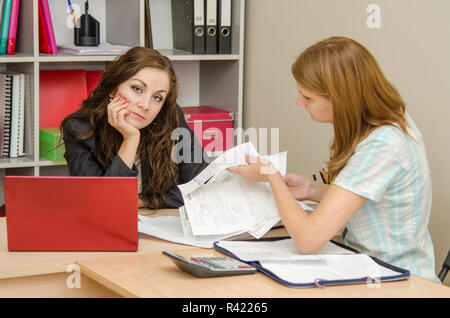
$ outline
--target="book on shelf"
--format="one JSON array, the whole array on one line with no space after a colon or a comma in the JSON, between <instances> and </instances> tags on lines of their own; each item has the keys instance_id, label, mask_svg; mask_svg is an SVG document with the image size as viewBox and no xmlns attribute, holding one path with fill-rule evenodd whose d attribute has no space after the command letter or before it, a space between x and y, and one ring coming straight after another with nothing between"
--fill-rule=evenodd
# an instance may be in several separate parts
<instances>
[{"instance_id":1,"label":"book on shelf","mask_svg":"<svg viewBox=\"0 0 450 318\"><path fill-rule=\"evenodd\" d=\"M1 154L2 158L17 158L25 155L24 149L25 115L25 74L13 72L5 72L0 74L0 101L3 106L0 112L0 126L1 130L0 137Z\"/></svg>"},{"instance_id":2,"label":"book on shelf","mask_svg":"<svg viewBox=\"0 0 450 318\"><path fill-rule=\"evenodd\" d=\"M38 18L39 30L39 52L49 54L51 54L51 51L46 30L44 26L42 7L38 4L39 20Z\"/></svg>"},{"instance_id":3,"label":"book on shelf","mask_svg":"<svg viewBox=\"0 0 450 318\"><path fill-rule=\"evenodd\" d=\"M25 75L17 73L12 73L12 81L11 124L10 152L9 154L10 158L16 158L24 155L23 147L24 143L24 128L25 86Z\"/></svg>"},{"instance_id":4,"label":"book on shelf","mask_svg":"<svg viewBox=\"0 0 450 318\"><path fill-rule=\"evenodd\" d=\"M130 46L115 45L105 42L106 43L101 43L97 46L78 46L67 44L62 44L57 47L62 52L69 54L78 55L119 55L125 52L131 48Z\"/></svg>"},{"instance_id":5,"label":"book on shelf","mask_svg":"<svg viewBox=\"0 0 450 318\"><path fill-rule=\"evenodd\" d=\"M3 0L3 6L2 19L0 35L0 54L4 55L6 54L6 50L8 38L10 19L12 4L12 0Z\"/></svg>"},{"instance_id":6,"label":"book on shelf","mask_svg":"<svg viewBox=\"0 0 450 318\"><path fill-rule=\"evenodd\" d=\"M150 5L149 0L146 0L145 3L145 47L152 48L153 48L153 42L152 31L151 22Z\"/></svg>"},{"instance_id":7,"label":"book on shelf","mask_svg":"<svg viewBox=\"0 0 450 318\"><path fill-rule=\"evenodd\" d=\"M0 73L0 78L0 135L0 155L3 159L9 157L10 142L11 108L11 100L12 76L9 74Z\"/></svg>"},{"instance_id":8,"label":"book on shelf","mask_svg":"<svg viewBox=\"0 0 450 318\"><path fill-rule=\"evenodd\" d=\"M12 0L11 12L10 17L10 23L9 27L7 43L6 52L9 55L14 55L15 53L17 30L18 20L19 16L20 0Z\"/></svg>"},{"instance_id":9,"label":"book on shelf","mask_svg":"<svg viewBox=\"0 0 450 318\"><path fill-rule=\"evenodd\" d=\"M45 34L49 48L50 48L50 54L56 55L58 53L58 49L56 44L54 32L51 15L48 0L39 0L38 6L40 11L41 11L41 14L39 14L39 18L42 19L42 23L44 28ZM41 52L41 45L40 48L40 52L46 53L45 50L45 46Z\"/></svg>"}]
</instances>

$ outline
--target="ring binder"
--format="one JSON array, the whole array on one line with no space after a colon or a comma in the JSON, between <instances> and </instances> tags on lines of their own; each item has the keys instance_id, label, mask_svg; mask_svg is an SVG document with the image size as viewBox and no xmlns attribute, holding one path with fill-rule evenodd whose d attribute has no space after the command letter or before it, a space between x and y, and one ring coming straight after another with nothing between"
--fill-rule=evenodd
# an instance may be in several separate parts
<instances>
[{"instance_id":1,"label":"ring binder","mask_svg":"<svg viewBox=\"0 0 450 318\"><path fill-rule=\"evenodd\" d=\"M362 275L358 278L352 277L352 274L347 277L342 277L338 274L333 277L328 279L322 278L311 278L310 280L301 282L287 280L279 273L264 266L263 261L255 258L255 260L244 260L237 256L240 252L237 252L231 248L222 246L221 241L214 243L214 248L219 251L229 256L245 262L254 267L264 274L270 277L280 283L292 287L302 288L309 287L315 287L323 288L330 285L355 284L360 284L367 283L370 278L370 283L378 283L384 281L394 281L407 279L410 275L410 271L405 269L400 268L380 260L375 257L366 255L375 265L384 270L384 275L376 278L371 275ZM350 255L337 255L335 256L350 257L358 255L364 255L353 249L341 243L331 240L330 242L353 253ZM274 242L284 240L290 240L290 237L267 238L263 238L257 241ZM242 240L248 242L257 240ZM367 267L365 270L370 271ZM288 267L292 269L291 265ZM292 260L291 257L288 261Z\"/></svg>"},{"instance_id":2,"label":"ring binder","mask_svg":"<svg viewBox=\"0 0 450 318\"><path fill-rule=\"evenodd\" d=\"M218 35L217 28L217 0L206 0L206 17L207 15L206 22L207 29L206 40L206 54L217 54L217 39Z\"/></svg>"},{"instance_id":3,"label":"ring binder","mask_svg":"<svg viewBox=\"0 0 450 318\"><path fill-rule=\"evenodd\" d=\"M231 54L231 40L232 36L231 25L232 24L231 20L232 0L219 0L219 27L218 54Z\"/></svg>"},{"instance_id":4,"label":"ring binder","mask_svg":"<svg viewBox=\"0 0 450 318\"><path fill-rule=\"evenodd\" d=\"M173 45L174 49L179 49L195 54L205 54L205 31L204 0L172 0L172 18L173 40Z\"/></svg>"}]
</instances>

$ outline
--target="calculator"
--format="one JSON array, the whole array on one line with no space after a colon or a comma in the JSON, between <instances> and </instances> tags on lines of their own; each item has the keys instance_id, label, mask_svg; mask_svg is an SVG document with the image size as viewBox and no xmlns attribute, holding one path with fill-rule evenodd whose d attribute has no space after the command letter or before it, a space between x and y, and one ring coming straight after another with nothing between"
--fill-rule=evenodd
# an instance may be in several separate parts
<instances>
[{"instance_id":1,"label":"calculator","mask_svg":"<svg viewBox=\"0 0 450 318\"><path fill-rule=\"evenodd\" d=\"M256 269L250 265L230 257L190 257L189 259L164 251L162 253L170 258L175 264L178 267L182 270L200 278L224 276L234 275L251 274L256 272Z\"/></svg>"}]
</instances>

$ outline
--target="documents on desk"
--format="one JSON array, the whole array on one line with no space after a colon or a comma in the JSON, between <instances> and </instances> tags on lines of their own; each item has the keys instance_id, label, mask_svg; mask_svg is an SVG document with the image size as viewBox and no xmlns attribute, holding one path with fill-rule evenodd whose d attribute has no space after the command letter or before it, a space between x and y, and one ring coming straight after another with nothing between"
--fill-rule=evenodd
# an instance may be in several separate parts
<instances>
[{"instance_id":1,"label":"documents on desk","mask_svg":"<svg viewBox=\"0 0 450 318\"><path fill-rule=\"evenodd\" d=\"M331 241L314 254L303 255L299 252L292 239L281 239L272 241L221 241L214 244L217 249L229 255L254 266L267 275L284 284L295 287L312 287L320 281L320 285L329 285L356 283L364 283L375 279L379 281L406 279L409 275L409 271L394 267L386 263L376 261L366 254L358 254L347 248L341 247Z\"/></svg>"},{"instance_id":2,"label":"documents on desk","mask_svg":"<svg viewBox=\"0 0 450 318\"><path fill-rule=\"evenodd\" d=\"M247 232L256 238L260 238L276 224L280 219L275 200L270 187L268 183L246 183L240 176L229 173L225 168L238 165L246 165L245 154L257 156L257 152L251 143L245 143L232 148L214 161L197 177L189 183L179 186L185 204L184 209L180 209L180 214L184 220L183 227L185 233L191 233L195 236L208 235L225 235L234 236L241 233ZM287 151L277 154L261 157L271 162L282 174L286 174L286 165Z\"/></svg>"},{"instance_id":3,"label":"documents on desk","mask_svg":"<svg viewBox=\"0 0 450 318\"><path fill-rule=\"evenodd\" d=\"M170 216L153 217L138 216L139 220L138 225L138 231L141 233L159 238L168 241L176 243L200 247L203 248L213 248L213 243L226 238L228 237L223 235L215 236L200 236L186 235L184 234L182 225L180 221L180 217Z\"/></svg>"},{"instance_id":4,"label":"documents on desk","mask_svg":"<svg viewBox=\"0 0 450 318\"><path fill-rule=\"evenodd\" d=\"M256 183L250 184L243 181L242 177L229 173L226 169L231 166L246 165L245 157L246 153L258 157L257 151L251 143L243 143L229 150L215 160L190 182L179 186L186 206L179 208L180 218L147 218L140 216L139 232L170 241L196 246L212 248L214 242L234 237L247 232L256 238L260 238L276 224L280 219L273 194L268 183ZM271 162L283 175L286 171L287 152L262 157ZM298 202L304 209L311 211L312 209L305 204Z\"/></svg>"}]
</instances>

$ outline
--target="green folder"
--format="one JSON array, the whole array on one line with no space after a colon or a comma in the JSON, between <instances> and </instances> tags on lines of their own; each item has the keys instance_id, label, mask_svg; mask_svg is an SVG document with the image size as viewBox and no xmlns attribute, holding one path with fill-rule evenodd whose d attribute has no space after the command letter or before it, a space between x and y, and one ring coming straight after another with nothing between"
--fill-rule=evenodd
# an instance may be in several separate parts
<instances>
[{"instance_id":1,"label":"green folder","mask_svg":"<svg viewBox=\"0 0 450 318\"><path fill-rule=\"evenodd\" d=\"M41 128L39 131L39 147L40 157L59 162L60 161L65 161L64 155L65 151L65 145L58 146L61 139L61 132L58 126L53 128Z\"/></svg>"},{"instance_id":2,"label":"green folder","mask_svg":"<svg viewBox=\"0 0 450 318\"><path fill-rule=\"evenodd\" d=\"M4 0L3 16L2 21L0 39L0 54L5 55L6 53L6 49L7 45L9 28L10 20L11 8L12 4L12 0Z\"/></svg>"}]
</instances>

